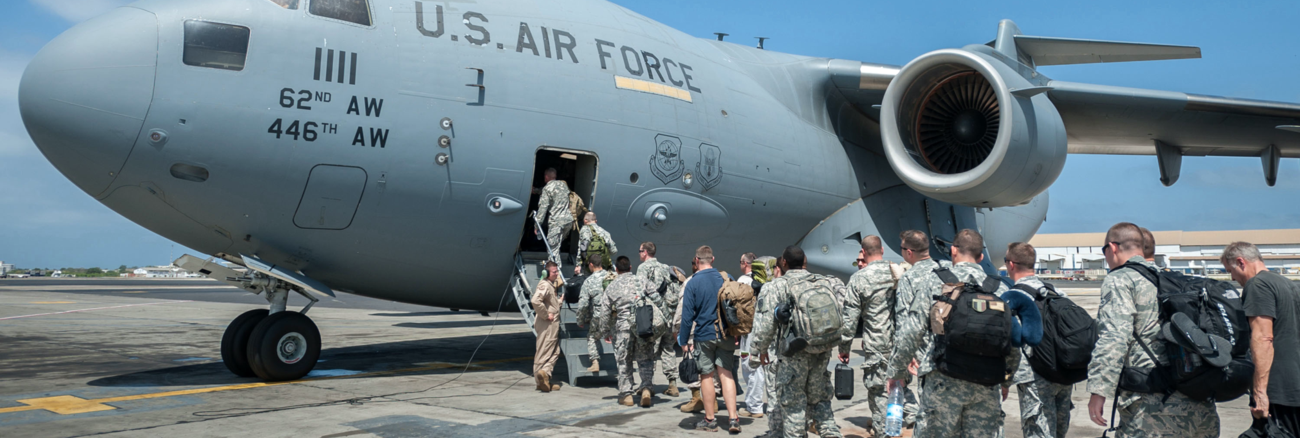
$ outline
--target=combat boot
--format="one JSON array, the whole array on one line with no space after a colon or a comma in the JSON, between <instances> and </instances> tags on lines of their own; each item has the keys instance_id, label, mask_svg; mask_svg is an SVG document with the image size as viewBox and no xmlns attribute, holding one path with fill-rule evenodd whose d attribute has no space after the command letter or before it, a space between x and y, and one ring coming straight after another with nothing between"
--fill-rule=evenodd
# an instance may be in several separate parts
<instances>
[{"instance_id":1,"label":"combat boot","mask_svg":"<svg viewBox=\"0 0 1300 438\"><path fill-rule=\"evenodd\" d=\"M537 390L545 392L549 389L549 385L543 385L543 373L539 371L535 374L536 388Z\"/></svg>"},{"instance_id":2,"label":"combat boot","mask_svg":"<svg viewBox=\"0 0 1300 438\"><path fill-rule=\"evenodd\" d=\"M652 393L651 389L647 387L641 391L640 402L640 406L644 408L652 407Z\"/></svg>"},{"instance_id":3,"label":"combat boot","mask_svg":"<svg viewBox=\"0 0 1300 438\"><path fill-rule=\"evenodd\" d=\"M677 385L676 380L670 379L668 382L668 387L663 393L665 396L674 397L678 396L680 394Z\"/></svg>"},{"instance_id":4,"label":"combat boot","mask_svg":"<svg viewBox=\"0 0 1300 438\"><path fill-rule=\"evenodd\" d=\"M587 372L592 373L598 373L600 370L599 362L596 360L592 360L592 362L589 368L587 368Z\"/></svg>"},{"instance_id":5,"label":"combat boot","mask_svg":"<svg viewBox=\"0 0 1300 438\"><path fill-rule=\"evenodd\" d=\"M704 403L701 397L700 389L696 388L691 388L692 396L691 400L681 406L680 410L684 413L696 413L704 410Z\"/></svg>"},{"instance_id":6,"label":"combat boot","mask_svg":"<svg viewBox=\"0 0 1300 438\"><path fill-rule=\"evenodd\" d=\"M550 382L550 377L549 373L543 372L541 374L541 388L542 392L546 392L548 393L555 389Z\"/></svg>"},{"instance_id":7,"label":"combat boot","mask_svg":"<svg viewBox=\"0 0 1300 438\"><path fill-rule=\"evenodd\" d=\"M629 394L620 397L618 401L619 405L630 406L634 406L633 395Z\"/></svg>"}]
</instances>

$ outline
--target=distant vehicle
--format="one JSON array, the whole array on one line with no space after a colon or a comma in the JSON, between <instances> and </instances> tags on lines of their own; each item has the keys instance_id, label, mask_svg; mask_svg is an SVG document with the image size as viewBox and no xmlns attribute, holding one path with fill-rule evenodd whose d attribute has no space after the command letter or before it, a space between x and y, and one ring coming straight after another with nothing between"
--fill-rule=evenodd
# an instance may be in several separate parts
<instances>
[{"instance_id":1,"label":"distant vehicle","mask_svg":"<svg viewBox=\"0 0 1300 438\"><path fill-rule=\"evenodd\" d=\"M6 274L5 277L8 278L27 278L30 276L27 274Z\"/></svg>"}]
</instances>

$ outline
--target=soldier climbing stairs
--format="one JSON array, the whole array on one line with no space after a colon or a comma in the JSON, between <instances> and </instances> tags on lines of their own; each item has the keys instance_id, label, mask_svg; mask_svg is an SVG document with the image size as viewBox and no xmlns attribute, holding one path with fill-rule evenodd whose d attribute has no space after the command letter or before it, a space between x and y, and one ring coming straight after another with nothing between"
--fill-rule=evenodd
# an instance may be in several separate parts
<instances>
[{"instance_id":1,"label":"soldier climbing stairs","mask_svg":"<svg viewBox=\"0 0 1300 438\"><path fill-rule=\"evenodd\" d=\"M600 355L600 371L592 374L586 370L591 364L586 341L588 330L577 325L577 291L562 291L564 295L560 314L561 324L558 337L560 350L567 372L567 383L576 386L577 379L583 377L617 377L613 345L603 341L599 343ZM547 256L546 252L520 252L515 255L515 269L509 284L514 300L530 329L534 330L535 313L530 303L530 298L541 276L542 268Z\"/></svg>"}]
</instances>

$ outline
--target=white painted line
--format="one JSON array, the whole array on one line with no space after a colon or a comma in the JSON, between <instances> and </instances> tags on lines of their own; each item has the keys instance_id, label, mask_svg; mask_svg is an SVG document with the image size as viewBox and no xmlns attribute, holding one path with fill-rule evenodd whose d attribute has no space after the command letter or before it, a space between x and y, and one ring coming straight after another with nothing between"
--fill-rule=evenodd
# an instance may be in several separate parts
<instances>
[{"instance_id":1,"label":"white painted line","mask_svg":"<svg viewBox=\"0 0 1300 438\"><path fill-rule=\"evenodd\" d=\"M173 301L169 301L148 303L134 304L115 306L95 308L82 309L48 313L25 315L6 317L0 318L0 321L6 320L42 316L54 315L81 312L98 310L102 310L120 308L163 304L176 303L190 302L193 300L175 300Z\"/></svg>"}]
</instances>

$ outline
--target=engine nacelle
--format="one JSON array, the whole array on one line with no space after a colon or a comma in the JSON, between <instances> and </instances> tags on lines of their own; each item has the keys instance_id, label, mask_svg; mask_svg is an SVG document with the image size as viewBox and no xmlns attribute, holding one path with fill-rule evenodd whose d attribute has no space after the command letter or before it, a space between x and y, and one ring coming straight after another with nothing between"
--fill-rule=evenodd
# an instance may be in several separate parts
<instances>
[{"instance_id":1,"label":"engine nacelle","mask_svg":"<svg viewBox=\"0 0 1300 438\"><path fill-rule=\"evenodd\" d=\"M1060 174L1067 156L1067 135L1060 115L1041 87L1026 77L1037 78L1037 73L1025 66L1004 60L1004 56L985 46L970 46L963 49L946 49L928 53L910 62L893 78L884 95L880 123L886 154L893 169L910 187L929 197L950 203L976 207L1002 207L1026 203L1048 188Z\"/></svg>"}]
</instances>

